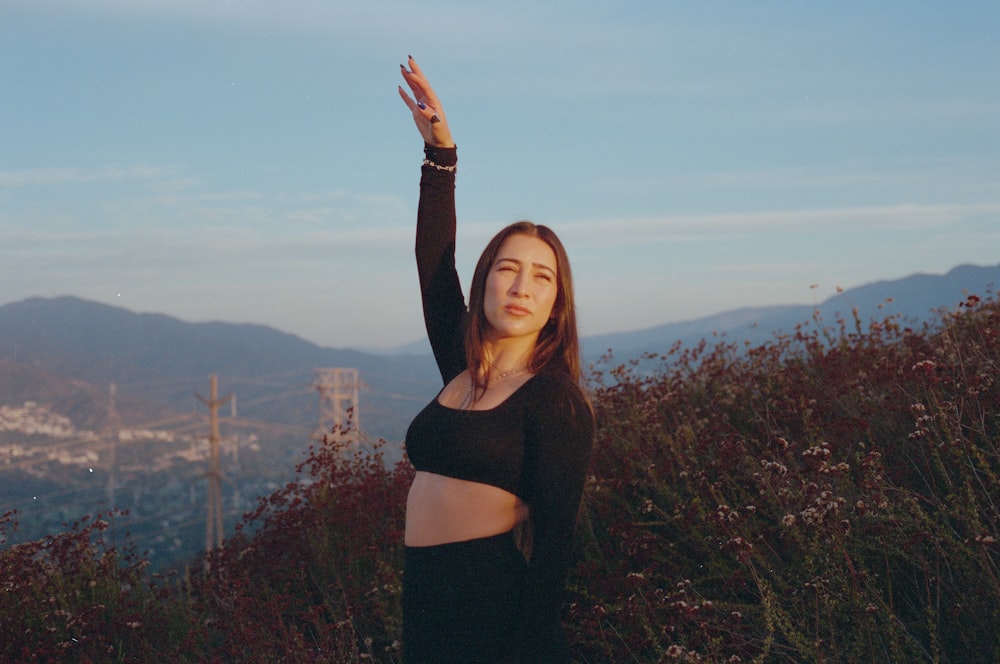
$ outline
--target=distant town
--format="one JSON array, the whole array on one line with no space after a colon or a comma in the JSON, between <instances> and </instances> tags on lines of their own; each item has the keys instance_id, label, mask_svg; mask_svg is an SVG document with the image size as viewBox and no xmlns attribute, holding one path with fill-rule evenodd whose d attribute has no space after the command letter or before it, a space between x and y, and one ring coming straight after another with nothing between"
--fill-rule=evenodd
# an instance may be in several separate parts
<instances>
[{"instance_id":1,"label":"distant town","mask_svg":"<svg viewBox=\"0 0 1000 664\"><path fill-rule=\"evenodd\" d=\"M30 474L39 462L53 462L58 464L91 467L101 461L99 451L113 445L124 445L142 442L181 443L184 447L166 452L144 462L141 468L119 467L122 472L156 472L170 468L176 459L191 463L207 460L210 450L206 437L161 430L124 428L108 434L100 434L93 431L77 429L71 419L33 401L26 401L20 406L0 405L0 467L18 467ZM240 449L259 451L258 436L254 434L243 436L228 436L220 439L220 452L236 457ZM46 443L38 444L4 442L4 438L11 434L49 439Z\"/></svg>"}]
</instances>

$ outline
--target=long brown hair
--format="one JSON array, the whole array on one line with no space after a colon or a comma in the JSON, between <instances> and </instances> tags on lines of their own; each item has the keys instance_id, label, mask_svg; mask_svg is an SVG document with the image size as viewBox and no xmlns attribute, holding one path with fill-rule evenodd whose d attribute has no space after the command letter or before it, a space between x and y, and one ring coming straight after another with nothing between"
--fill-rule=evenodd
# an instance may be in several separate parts
<instances>
[{"instance_id":1,"label":"long brown hair","mask_svg":"<svg viewBox=\"0 0 1000 664\"><path fill-rule=\"evenodd\" d=\"M580 383L581 371L580 350L576 319L572 278L568 255L556 234L548 227L528 221L519 221L505 227L491 239L478 260L470 287L469 316L465 339L466 362L471 375L476 395L486 390L490 376L490 367L485 365L485 342L490 325L485 316L484 301L487 278L503 243L510 236L520 234L540 239L550 246L556 256L556 271L557 293L550 320L540 332L527 367L533 374L547 369L566 373L576 385Z\"/></svg>"}]
</instances>

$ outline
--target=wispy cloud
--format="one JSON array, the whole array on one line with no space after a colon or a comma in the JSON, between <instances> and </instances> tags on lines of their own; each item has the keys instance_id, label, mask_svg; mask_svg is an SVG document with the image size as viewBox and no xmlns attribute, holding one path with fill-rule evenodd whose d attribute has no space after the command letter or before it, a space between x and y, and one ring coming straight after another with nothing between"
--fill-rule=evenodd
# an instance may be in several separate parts
<instances>
[{"instance_id":1,"label":"wispy cloud","mask_svg":"<svg viewBox=\"0 0 1000 664\"><path fill-rule=\"evenodd\" d=\"M91 169L72 167L0 171L0 188L13 188L20 187L136 180L149 180L158 179L171 174L171 170L142 164L125 166L103 166Z\"/></svg>"},{"instance_id":2,"label":"wispy cloud","mask_svg":"<svg viewBox=\"0 0 1000 664\"><path fill-rule=\"evenodd\" d=\"M897 156L890 158L872 153L832 161L828 160L802 163L792 166L771 166L759 164L744 168L723 167L690 172L668 167L641 176L621 177L606 176L594 182L594 186L608 195L623 196L658 196L662 198L711 193L719 195L738 191L744 197L752 192L757 197L765 195L780 201L796 195L851 192L858 199L870 192L877 194L879 199L891 199L903 195L910 197L940 192L945 188L962 191L966 195L975 191L988 201L996 198L996 187L985 187L980 184L982 173L995 171L1000 163L994 154L986 152L982 154L964 153L949 154L945 152L924 157L918 160Z\"/></svg>"},{"instance_id":3,"label":"wispy cloud","mask_svg":"<svg viewBox=\"0 0 1000 664\"><path fill-rule=\"evenodd\" d=\"M1000 203L976 204L958 204L930 205L903 204L880 206L744 212L709 214L627 217L585 221L567 224L567 234L577 241L599 246L630 244L640 242L672 242L707 238L720 235L740 235L778 232L791 234L838 229L864 230L870 233L893 230L911 230L917 227L931 228L952 226L965 220L988 215L1000 215Z\"/></svg>"}]
</instances>

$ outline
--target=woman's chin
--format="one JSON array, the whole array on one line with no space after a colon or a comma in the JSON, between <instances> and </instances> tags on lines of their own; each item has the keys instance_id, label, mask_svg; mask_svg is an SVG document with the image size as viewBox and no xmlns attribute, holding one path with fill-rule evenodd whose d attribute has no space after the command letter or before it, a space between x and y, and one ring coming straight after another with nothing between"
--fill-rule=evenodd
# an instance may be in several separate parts
<instances>
[{"instance_id":1,"label":"woman's chin","mask_svg":"<svg viewBox=\"0 0 1000 664\"><path fill-rule=\"evenodd\" d=\"M497 326L491 326L491 331L490 338L494 341L506 341L522 339L533 341L539 334L540 328L524 324L508 324Z\"/></svg>"}]
</instances>

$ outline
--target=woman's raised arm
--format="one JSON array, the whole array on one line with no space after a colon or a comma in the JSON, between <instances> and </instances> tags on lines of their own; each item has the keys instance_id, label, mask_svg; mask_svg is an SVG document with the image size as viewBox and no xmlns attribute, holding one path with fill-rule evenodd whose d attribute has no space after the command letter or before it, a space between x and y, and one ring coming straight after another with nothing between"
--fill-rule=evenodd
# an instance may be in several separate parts
<instances>
[{"instance_id":1,"label":"woman's raised arm","mask_svg":"<svg viewBox=\"0 0 1000 664\"><path fill-rule=\"evenodd\" d=\"M409 68L401 66L402 75L415 100L400 85L399 94L413 115L414 121L424 140L425 159L421 170L420 199L418 207L415 249L425 324L437 364L445 384L463 370L466 363L464 351L462 324L466 309L459 279L455 267L456 216L455 211L455 184L457 153L440 101L411 55L408 60Z\"/></svg>"}]
</instances>

